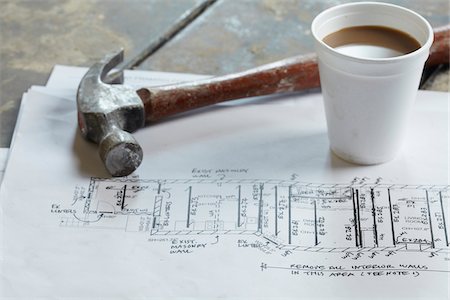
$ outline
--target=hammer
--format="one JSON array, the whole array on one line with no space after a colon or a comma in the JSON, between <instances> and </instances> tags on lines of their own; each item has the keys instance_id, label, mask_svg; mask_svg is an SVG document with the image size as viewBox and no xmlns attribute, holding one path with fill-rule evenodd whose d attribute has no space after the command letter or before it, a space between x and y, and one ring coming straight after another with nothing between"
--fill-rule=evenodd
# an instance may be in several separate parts
<instances>
[{"instance_id":1,"label":"hammer","mask_svg":"<svg viewBox=\"0 0 450 300\"><path fill-rule=\"evenodd\" d=\"M229 100L316 88L320 86L319 73L315 54L292 57L245 71L233 74L189 82L167 85L136 90L128 86L116 84L108 84L104 82L109 72L123 60L123 50L106 56L90 68L80 82L77 93L78 122L79 128L83 137L99 145L99 154L108 172L113 176L126 176L132 173L141 163L144 154L138 143L130 133L144 126L146 122L153 122L179 113ZM450 43L450 25L435 29L434 41L430 51L430 56L426 63L426 67L449 63ZM118 81L123 84L123 71Z\"/></svg>"}]
</instances>

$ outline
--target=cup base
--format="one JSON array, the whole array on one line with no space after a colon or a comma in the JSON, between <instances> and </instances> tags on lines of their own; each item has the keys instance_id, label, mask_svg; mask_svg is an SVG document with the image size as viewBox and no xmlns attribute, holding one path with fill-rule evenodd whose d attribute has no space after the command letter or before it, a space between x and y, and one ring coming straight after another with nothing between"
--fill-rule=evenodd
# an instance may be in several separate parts
<instances>
[{"instance_id":1,"label":"cup base","mask_svg":"<svg viewBox=\"0 0 450 300\"><path fill-rule=\"evenodd\" d=\"M388 162L392 160L396 157L397 153L395 153L392 155L380 157L363 157L347 153L340 151L339 150L332 147L330 147L331 151L337 156L342 159L350 163L361 165L373 165L382 164Z\"/></svg>"}]
</instances>

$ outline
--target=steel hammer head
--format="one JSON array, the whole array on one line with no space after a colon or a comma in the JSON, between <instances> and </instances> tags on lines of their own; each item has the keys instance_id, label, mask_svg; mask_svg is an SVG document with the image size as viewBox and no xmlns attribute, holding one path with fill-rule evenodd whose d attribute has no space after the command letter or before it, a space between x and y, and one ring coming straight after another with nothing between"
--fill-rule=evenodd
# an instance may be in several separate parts
<instances>
[{"instance_id":1,"label":"steel hammer head","mask_svg":"<svg viewBox=\"0 0 450 300\"><path fill-rule=\"evenodd\" d=\"M130 133L145 125L145 116L143 103L133 88L122 85L114 85L105 83L104 81L109 71L123 61L123 50L107 56L102 60L91 67L82 79L78 88L77 95L78 121L80 131L85 138L99 144L99 154L111 176L125 176L130 174L140 165L143 156L142 149Z\"/></svg>"}]
</instances>

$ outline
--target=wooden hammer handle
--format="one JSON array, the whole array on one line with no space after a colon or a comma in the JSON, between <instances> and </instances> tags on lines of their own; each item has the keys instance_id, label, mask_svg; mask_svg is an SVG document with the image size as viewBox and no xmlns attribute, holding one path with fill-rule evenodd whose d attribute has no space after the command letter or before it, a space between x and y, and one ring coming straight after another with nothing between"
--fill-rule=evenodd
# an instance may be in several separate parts
<instances>
[{"instance_id":1,"label":"wooden hammer handle","mask_svg":"<svg viewBox=\"0 0 450 300\"><path fill-rule=\"evenodd\" d=\"M289 58L242 72L224 76L215 77L208 79L153 88L143 88L137 91L144 104L147 122L152 122L166 117L198 108L230 100L293 91L299 91L319 87L320 83L316 54L310 54ZM435 39L430 51L430 56L426 63L427 67L449 62L450 34L450 25L435 30Z\"/></svg>"},{"instance_id":2,"label":"wooden hammer handle","mask_svg":"<svg viewBox=\"0 0 450 300\"><path fill-rule=\"evenodd\" d=\"M312 55L307 56L299 56L286 59L270 64L262 66L242 72L198 81L162 86L155 88L144 88L139 90L138 94L143 101L145 109L147 121L154 121L179 113L229 100L265 95L290 91L304 90L320 86L316 57Z\"/></svg>"},{"instance_id":3,"label":"wooden hammer handle","mask_svg":"<svg viewBox=\"0 0 450 300\"><path fill-rule=\"evenodd\" d=\"M435 66L441 64L449 64L450 58L450 24L440 27L434 29L434 40L432 45L430 49L430 56L426 62L425 67L430 67Z\"/></svg>"}]
</instances>

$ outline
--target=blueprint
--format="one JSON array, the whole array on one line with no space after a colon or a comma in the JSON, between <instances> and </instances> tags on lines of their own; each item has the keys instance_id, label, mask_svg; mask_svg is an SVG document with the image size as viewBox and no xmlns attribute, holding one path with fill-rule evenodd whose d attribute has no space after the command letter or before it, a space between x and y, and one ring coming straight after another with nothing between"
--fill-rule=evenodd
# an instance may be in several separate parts
<instances>
[{"instance_id":1,"label":"blueprint","mask_svg":"<svg viewBox=\"0 0 450 300\"><path fill-rule=\"evenodd\" d=\"M320 93L267 98L217 106L148 126L134 134L144 149L144 162L132 176L111 179L101 164L96 145L84 141L76 129L76 110L74 99L77 84L85 69L66 67L56 67L46 87L33 87L23 98L21 112L0 191L0 297L22 298L193 299L205 298L258 299L448 299L450 271L448 132L448 93L419 92L409 135L402 153L392 162L373 166L355 166L338 159L329 151ZM163 81L197 78L185 75L135 71L126 74L130 85L151 84L155 77Z\"/></svg>"},{"instance_id":2,"label":"blueprint","mask_svg":"<svg viewBox=\"0 0 450 300\"><path fill-rule=\"evenodd\" d=\"M356 260L362 257L391 254L401 251L425 252L431 257L443 255L447 256L449 249L448 227L446 222L448 210L449 186L426 186L386 185L356 178L350 184L316 184L285 180L227 179L224 170L194 170L193 175L217 174L218 179L110 179L92 178L88 188L76 187L72 204L56 203L52 204L52 212L61 216L59 226L65 227L104 228L119 229L128 232L141 232L153 237L165 236L180 237L216 236L233 235L243 238L250 236L258 236L269 252L284 251L305 251L335 253L343 253ZM196 247L189 245L171 248L169 253L191 253ZM241 241L240 247L249 246ZM244 172L248 170L233 170Z\"/></svg>"}]
</instances>

